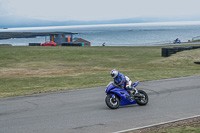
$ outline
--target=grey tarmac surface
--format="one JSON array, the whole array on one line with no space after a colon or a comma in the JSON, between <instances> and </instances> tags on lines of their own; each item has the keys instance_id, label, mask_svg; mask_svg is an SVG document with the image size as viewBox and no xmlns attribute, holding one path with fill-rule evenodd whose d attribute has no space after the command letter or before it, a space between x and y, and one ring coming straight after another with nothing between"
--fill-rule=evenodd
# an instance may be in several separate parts
<instances>
[{"instance_id":1,"label":"grey tarmac surface","mask_svg":"<svg viewBox=\"0 0 200 133\"><path fill-rule=\"evenodd\" d=\"M138 85L138 89L143 89L149 94L149 102L146 106L130 105L121 107L115 110L112 110L107 107L105 103L105 87L101 87L78 90L43 94L10 98L6 98L0 99L0 133L106 133L115 132L123 130L145 126L154 124L193 116L200 115L200 76L194 76L190 77L186 77L153 81L142 82Z\"/></svg>"}]
</instances>

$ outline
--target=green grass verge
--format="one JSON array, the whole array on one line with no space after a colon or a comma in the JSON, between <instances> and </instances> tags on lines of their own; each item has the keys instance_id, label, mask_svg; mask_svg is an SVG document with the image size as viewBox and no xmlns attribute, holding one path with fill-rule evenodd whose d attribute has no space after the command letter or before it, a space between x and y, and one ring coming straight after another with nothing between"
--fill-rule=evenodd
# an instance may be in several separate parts
<instances>
[{"instance_id":1,"label":"green grass verge","mask_svg":"<svg viewBox=\"0 0 200 133\"><path fill-rule=\"evenodd\" d=\"M113 79L110 76L110 71L115 68L128 76L134 81L141 80L139 81L155 80L168 78L181 77L195 75L200 75L200 65L194 64L194 61L200 61L200 50L191 50L178 53L170 57L161 57L161 47L120 47L8 47L0 47L0 97L8 97L26 95L49 92L77 89L92 87L103 86L107 85L107 83Z\"/></svg>"},{"instance_id":2,"label":"green grass verge","mask_svg":"<svg viewBox=\"0 0 200 133\"><path fill-rule=\"evenodd\" d=\"M151 133L200 133L200 124L194 124L196 125L188 126L181 126L165 129L163 129L159 131L148 132Z\"/></svg>"}]
</instances>

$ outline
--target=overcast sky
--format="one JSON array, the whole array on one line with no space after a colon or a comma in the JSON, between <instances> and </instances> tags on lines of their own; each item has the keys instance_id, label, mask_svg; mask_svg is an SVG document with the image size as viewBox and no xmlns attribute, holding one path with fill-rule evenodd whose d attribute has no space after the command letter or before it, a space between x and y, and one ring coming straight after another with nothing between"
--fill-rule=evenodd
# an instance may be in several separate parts
<instances>
[{"instance_id":1,"label":"overcast sky","mask_svg":"<svg viewBox=\"0 0 200 133\"><path fill-rule=\"evenodd\" d=\"M184 16L184 17L191 16L200 16L200 10L199 6L200 4L200 0L0 0L0 16L17 16L30 18L43 19L63 21L64 20L103 20L120 19L124 18L145 17L163 17L163 16L167 17Z\"/></svg>"}]
</instances>

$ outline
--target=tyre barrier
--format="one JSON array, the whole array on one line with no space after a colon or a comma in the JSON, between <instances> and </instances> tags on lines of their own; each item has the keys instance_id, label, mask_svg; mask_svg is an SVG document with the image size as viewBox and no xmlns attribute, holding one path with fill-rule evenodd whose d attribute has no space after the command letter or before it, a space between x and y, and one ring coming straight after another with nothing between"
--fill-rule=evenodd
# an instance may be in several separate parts
<instances>
[{"instance_id":1,"label":"tyre barrier","mask_svg":"<svg viewBox=\"0 0 200 133\"><path fill-rule=\"evenodd\" d=\"M196 64L200 64L200 62L193 62Z\"/></svg>"},{"instance_id":2,"label":"tyre barrier","mask_svg":"<svg viewBox=\"0 0 200 133\"><path fill-rule=\"evenodd\" d=\"M29 46L40 46L41 43L29 43Z\"/></svg>"},{"instance_id":3,"label":"tyre barrier","mask_svg":"<svg viewBox=\"0 0 200 133\"><path fill-rule=\"evenodd\" d=\"M166 48L162 48L162 57L167 57L171 56L171 55L176 53L179 52L187 50L197 49L200 48L200 46L193 46L189 47L178 47Z\"/></svg>"},{"instance_id":4,"label":"tyre barrier","mask_svg":"<svg viewBox=\"0 0 200 133\"><path fill-rule=\"evenodd\" d=\"M83 46L83 43L77 43L67 42L65 43L61 43L61 46Z\"/></svg>"}]
</instances>

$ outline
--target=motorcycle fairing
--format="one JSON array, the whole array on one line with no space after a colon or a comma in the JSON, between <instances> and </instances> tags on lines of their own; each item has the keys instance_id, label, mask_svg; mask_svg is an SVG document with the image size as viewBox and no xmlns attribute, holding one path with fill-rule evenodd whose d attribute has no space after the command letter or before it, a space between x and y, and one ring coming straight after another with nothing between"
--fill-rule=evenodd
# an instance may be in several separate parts
<instances>
[{"instance_id":1,"label":"motorcycle fairing","mask_svg":"<svg viewBox=\"0 0 200 133\"><path fill-rule=\"evenodd\" d=\"M134 83L133 86L134 87L136 87L139 83L139 81L138 81Z\"/></svg>"},{"instance_id":2,"label":"motorcycle fairing","mask_svg":"<svg viewBox=\"0 0 200 133\"><path fill-rule=\"evenodd\" d=\"M115 88L116 86L113 85L113 82L110 82L108 85L106 90L105 91L107 95L110 90Z\"/></svg>"},{"instance_id":3,"label":"motorcycle fairing","mask_svg":"<svg viewBox=\"0 0 200 133\"><path fill-rule=\"evenodd\" d=\"M136 104L136 101L134 100L130 100L130 96L128 92L126 90L112 85L112 86L111 88L111 84L110 87L109 85L106 91L107 94L111 94L113 98L115 93L118 97L119 95L120 100L120 104L121 106L131 104Z\"/></svg>"}]
</instances>

